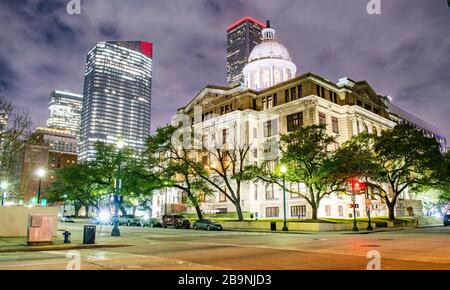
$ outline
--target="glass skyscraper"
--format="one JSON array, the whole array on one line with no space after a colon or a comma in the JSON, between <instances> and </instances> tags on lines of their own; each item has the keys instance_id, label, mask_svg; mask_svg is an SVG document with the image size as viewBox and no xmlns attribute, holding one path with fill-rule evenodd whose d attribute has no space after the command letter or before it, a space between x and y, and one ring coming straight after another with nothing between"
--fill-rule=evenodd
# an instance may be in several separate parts
<instances>
[{"instance_id":1,"label":"glass skyscraper","mask_svg":"<svg viewBox=\"0 0 450 290\"><path fill-rule=\"evenodd\" d=\"M233 87L244 82L243 68L247 64L249 55L255 46L261 43L262 39L261 32L265 25L262 23L252 18L247 16L233 23L227 27L227 79L229 86Z\"/></svg>"},{"instance_id":2,"label":"glass skyscraper","mask_svg":"<svg viewBox=\"0 0 450 290\"><path fill-rule=\"evenodd\" d=\"M79 160L83 161L95 159L95 142L99 141L115 145L121 139L127 148L133 149L139 155L145 148L145 141L150 133L151 107L152 57L153 43L142 41L109 41L97 43L88 53L86 62L83 99L83 107L81 117L81 135L79 145Z\"/></svg>"},{"instance_id":3,"label":"glass skyscraper","mask_svg":"<svg viewBox=\"0 0 450 290\"><path fill-rule=\"evenodd\" d=\"M72 93L68 91L55 90L50 94L49 101L49 106L50 116L47 121L47 127L55 129L62 129L66 130L71 134L79 137L80 131L80 127L82 106L82 102L83 96L79 94Z\"/></svg>"}]
</instances>

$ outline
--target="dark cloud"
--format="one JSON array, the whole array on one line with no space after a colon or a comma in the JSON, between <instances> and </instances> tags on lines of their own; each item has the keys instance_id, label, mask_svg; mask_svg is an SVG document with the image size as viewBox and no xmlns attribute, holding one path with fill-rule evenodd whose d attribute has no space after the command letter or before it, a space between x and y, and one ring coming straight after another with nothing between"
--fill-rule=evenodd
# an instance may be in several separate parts
<instances>
[{"instance_id":1,"label":"dark cloud","mask_svg":"<svg viewBox=\"0 0 450 290\"><path fill-rule=\"evenodd\" d=\"M441 128L450 137L449 107L450 77L450 39L447 34L450 27L450 15L444 1L402 0L392 1L382 0L382 15L368 15L366 11L367 0L228 0L81 0L82 15L68 15L64 9L69 0L0 0L0 93L6 95L18 105L29 108L38 123L46 121L48 95L54 89L69 89L75 92L82 92L86 52L97 42L116 39L153 41L154 47L152 106L152 129L168 122L176 109L183 106L206 84L226 84L226 26L244 16L249 15L263 21L270 19L280 41L288 47L300 73L312 71L334 81L346 75L356 80L367 80L378 93L392 96L398 105Z\"/></svg>"}]
</instances>

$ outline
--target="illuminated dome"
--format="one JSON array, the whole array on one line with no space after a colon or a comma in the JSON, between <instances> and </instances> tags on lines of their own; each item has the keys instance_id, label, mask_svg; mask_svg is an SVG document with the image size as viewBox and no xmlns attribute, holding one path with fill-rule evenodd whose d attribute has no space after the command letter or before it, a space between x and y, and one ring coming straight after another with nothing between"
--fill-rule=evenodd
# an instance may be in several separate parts
<instances>
[{"instance_id":1,"label":"illuminated dome","mask_svg":"<svg viewBox=\"0 0 450 290\"><path fill-rule=\"evenodd\" d=\"M267 27L262 30L262 43L256 45L250 54L247 65L243 68L243 73L245 77L245 83L246 87L257 90L259 90L267 88L294 77L297 69L295 64L291 60L290 54L284 45L276 41L275 36L275 30L269 26L271 22L267 21Z\"/></svg>"}]
</instances>

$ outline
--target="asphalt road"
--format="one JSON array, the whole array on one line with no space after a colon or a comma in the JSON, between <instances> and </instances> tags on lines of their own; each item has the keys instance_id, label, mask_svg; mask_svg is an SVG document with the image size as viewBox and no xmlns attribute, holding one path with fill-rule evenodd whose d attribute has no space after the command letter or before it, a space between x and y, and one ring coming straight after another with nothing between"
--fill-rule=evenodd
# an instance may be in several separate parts
<instances>
[{"instance_id":1,"label":"asphalt road","mask_svg":"<svg viewBox=\"0 0 450 290\"><path fill-rule=\"evenodd\" d=\"M212 232L178 229L157 229L133 227L121 227L122 237L109 237L110 227L104 227L97 232L97 242L105 244L125 244L133 246L114 248L85 249L72 252L66 250L60 251L25 252L0 253L0 269L64 269L68 267L86 269L199 269L203 270L220 269L229 270L251 269L366 269L369 262L379 265L381 269L450 269L450 228L441 227L418 229L414 228L369 234L317 233L309 234L259 233L230 231ZM81 239L81 224L65 226L72 232L73 243L78 243ZM380 263L376 263L379 252Z\"/></svg>"}]
</instances>

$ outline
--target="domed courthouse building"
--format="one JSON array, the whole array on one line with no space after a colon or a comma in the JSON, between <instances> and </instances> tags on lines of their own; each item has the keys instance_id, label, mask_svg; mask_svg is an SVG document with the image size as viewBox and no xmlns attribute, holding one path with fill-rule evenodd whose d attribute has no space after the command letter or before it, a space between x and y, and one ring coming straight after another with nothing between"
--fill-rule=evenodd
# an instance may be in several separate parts
<instances>
[{"instance_id":1,"label":"domed courthouse building","mask_svg":"<svg viewBox=\"0 0 450 290\"><path fill-rule=\"evenodd\" d=\"M194 132L201 141L202 148L238 146L249 145L251 149L247 155L245 163L260 166L264 163L273 168L281 157L278 153L266 154L268 149L263 147L269 139L278 139L281 134L285 134L301 127L316 124L324 124L328 134L336 137L337 146L363 132L378 134L394 127L397 123L408 122L421 129L425 134L436 137L445 149L445 139L438 129L393 105L388 97L379 94L365 81L355 81L345 76L336 83L309 72L300 74L287 49L276 37L276 32L269 22L265 25L249 17L245 17L227 29L228 35L241 35L230 39L229 44L240 48L236 51L228 50L229 57L234 57L239 54L247 57L242 70L238 67L243 63L234 58L233 63L229 64L229 80L243 80L228 87L208 85L201 91L184 107L178 110L179 114L188 115ZM283 218L283 192L280 187L262 182L245 182L241 191L241 209L255 218ZM187 206L185 197L181 191L173 188L157 192L153 198L153 217L160 217L165 214L181 212L196 212L193 208ZM352 198L348 195L336 193L322 199L318 213L319 217L347 218L354 212L349 206ZM311 218L312 211L306 200L299 195L286 192L286 218ZM201 208L206 213L228 213L235 212L235 206L219 191L212 195L201 199ZM366 205L365 196L356 196L357 216L366 216L366 206L371 206L371 216L387 216L387 207L381 200L375 199ZM411 207L415 215L422 215L421 201L415 200L405 191L400 197L397 207L397 216L411 216ZM233 43L256 31L262 36L258 44L250 40L253 47L247 56L241 50L250 46ZM206 167L214 167L217 162L211 154L204 154L198 157ZM286 186L303 193L307 190L303 184L294 183ZM242 73L242 77L233 74Z\"/></svg>"}]
</instances>

